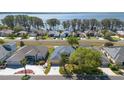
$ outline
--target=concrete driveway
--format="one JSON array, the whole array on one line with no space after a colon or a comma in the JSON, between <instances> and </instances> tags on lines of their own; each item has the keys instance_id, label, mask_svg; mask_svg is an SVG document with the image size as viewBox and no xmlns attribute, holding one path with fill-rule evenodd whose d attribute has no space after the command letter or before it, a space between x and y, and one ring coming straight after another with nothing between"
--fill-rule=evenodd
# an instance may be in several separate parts
<instances>
[{"instance_id":1,"label":"concrete driveway","mask_svg":"<svg viewBox=\"0 0 124 93\"><path fill-rule=\"evenodd\" d=\"M50 72L49 71L48 75L61 75L59 72L59 67L58 66L56 67L51 67Z\"/></svg>"},{"instance_id":2,"label":"concrete driveway","mask_svg":"<svg viewBox=\"0 0 124 93\"><path fill-rule=\"evenodd\" d=\"M20 74L13 74L19 71L24 70L24 68L22 67L21 68L13 69L12 68L5 68L5 69L2 69L0 70L0 75L20 75ZM26 66L26 69L29 69L32 70L35 73L34 75L45 75L43 71L43 67L41 66L28 65ZM22 75L22 74L21 75Z\"/></svg>"}]
</instances>

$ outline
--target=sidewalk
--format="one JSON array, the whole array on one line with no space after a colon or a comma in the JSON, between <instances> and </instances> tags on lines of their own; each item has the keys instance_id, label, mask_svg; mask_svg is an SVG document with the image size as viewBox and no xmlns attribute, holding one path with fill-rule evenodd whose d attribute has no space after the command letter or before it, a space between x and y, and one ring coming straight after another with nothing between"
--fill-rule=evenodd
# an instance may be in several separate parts
<instances>
[{"instance_id":1,"label":"sidewalk","mask_svg":"<svg viewBox=\"0 0 124 93\"><path fill-rule=\"evenodd\" d=\"M109 68L98 68L101 69L103 72L104 73L109 76L121 76L116 74Z\"/></svg>"}]
</instances>

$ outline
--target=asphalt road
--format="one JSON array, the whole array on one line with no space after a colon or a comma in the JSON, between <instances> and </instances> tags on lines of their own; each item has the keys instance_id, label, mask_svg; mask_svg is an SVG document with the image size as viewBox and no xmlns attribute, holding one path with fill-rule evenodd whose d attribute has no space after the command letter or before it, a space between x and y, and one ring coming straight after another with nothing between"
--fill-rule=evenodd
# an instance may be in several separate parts
<instances>
[{"instance_id":1,"label":"asphalt road","mask_svg":"<svg viewBox=\"0 0 124 93\"><path fill-rule=\"evenodd\" d=\"M56 75L52 76L43 76L37 75L39 76L31 76L30 80L107 80L111 79L106 76L94 77L91 76L83 77L77 76L79 77L75 76L70 77L60 76L54 76ZM0 80L21 80L21 77L23 76L16 76L10 75L6 76L8 75L2 75L4 76L0 76ZM116 77L112 77L112 79L124 79L124 77L123 77L119 78L121 77L117 78L118 77L114 78Z\"/></svg>"}]
</instances>

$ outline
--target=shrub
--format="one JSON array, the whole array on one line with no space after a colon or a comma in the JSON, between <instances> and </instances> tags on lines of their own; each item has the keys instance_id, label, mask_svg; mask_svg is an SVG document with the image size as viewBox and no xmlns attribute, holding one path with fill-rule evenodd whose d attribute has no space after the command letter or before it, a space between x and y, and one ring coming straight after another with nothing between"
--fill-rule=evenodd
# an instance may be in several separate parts
<instances>
[{"instance_id":1,"label":"shrub","mask_svg":"<svg viewBox=\"0 0 124 93\"><path fill-rule=\"evenodd\" d=\"M47 65L47 66L44 72L46 75L48 74L51 68L51 65L49 61Z\"/></svg>"},{"instance_id":2,"label":"shrub","mask_svg":"<svg viewBox=\"0 0 124 93\"><path fill-rule=\"evenodd\" d=\"M4 61L0 61L0 65L4 65L5 64Z\"/></svg>"},{"instance_id":3,"label":"shrub","mask_svg":"<svg viewBox=\"0 0 124 93\"><path fill-rule=\"evenodd\" d=\"M114 71L118 71L119 70L119 66L115 64L110 64L108 65L110 69Z\"/></svg>"},{"instance_id":4,"label":"shrub","mask_svg":"<svg viewBox=\"0 0 124 93\"><path fill-rule=\"evenodd\" d=\"M106 47L113 46L113 43L111 42L107 42L103 45Z\"/></svg>"},{"instance_id":5,"label":"shrub","mask_svg":"<svg viewBox=\"0 0 124 93\"><path fill-rule=\"evenodd\" d=\"M11 34L7 37L10 39L15 39L16 36L13 34Z\"/></svg>"},{"instance_id":6,"label":"shrub","mask_svg":"<svg viewBox=\"0 0 124 93\"><path fill-rule=\"evenodd\" d=\"M0 44L2 44L6 42L2 39L0 39Z\"/></svg>"},{"instance_id":7,"label":"shrub","mask_svg":"<svg viewBox=\"0 0 124 93\"><path fill-rule=\"evenodd\" d=\"M25 44L23 41L20 41L20 47L23 47Z\"/></svg>"},{"instance_id":8,"label":"shrub","mask_svg":"<svg viewBox=\"0 0 124 93\"><path fill-rule=\"evenodd\" d=\"M59 69L59 73L63 75L66 74L65 69L64 71L64 67L60 67Z\"/></svg>"},{"instance_id":9,"label":"shrub","mask_svg":"<svg viewBox=\"0 0 124 93\"><path fill-rule=\"evenodd\" d=\"M28 34L23 34L22 37L22 39L28 39L29 38Z\"/></svg>"},{"instance_id":10,"label":"shrub","mask_svg":"<svg viewBox=\"0 0 124 93\"><path fill-rule=\"evenodd\" d=\"M23 75L21 79L24 80L28 80L32 77L28 75L24 75L24 77Z\"/></svg>"},{"instance_id":11,"label":"shrub","mask_svg":"<svg viewBox=\"0 0 124 93\"><path fill-rule=\"evenodd\" d=\"M115 73L119 75L123 75L123 71L122 73L119 69L118 71L114 71Z\"/></svg>"},{"instance_id":12,"label":"shrub","mask_svg":"<svg viewBox=\"0 0 124 93\"><path fill-rule=\"evenodd\" d=\"M36 65L44 65L45 63L45 61L40 61L36 62Z\"/></svg>"},{"instance_id":13,"label":"shrub","mask_svg":"<svg viewBox=\"0 0 124 93\"><path fill-rule=\"evenodd\" d=\"M72 75L75 71L76 70L78 69L77 65L71 64L66 64L65 69L62 65L59 70L60 74L61 74L65 75L64 74Z\"/></svg>"}]
</instances>

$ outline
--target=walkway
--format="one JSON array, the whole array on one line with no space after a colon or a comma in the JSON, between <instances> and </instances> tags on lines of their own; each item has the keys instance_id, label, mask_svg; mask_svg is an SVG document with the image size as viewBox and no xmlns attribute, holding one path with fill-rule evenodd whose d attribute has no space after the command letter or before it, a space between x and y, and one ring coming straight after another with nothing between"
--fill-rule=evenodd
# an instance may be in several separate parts
<instances>
[{"instance_id":1,"label":"walkway","mask_svg":"<svg viewBox=\"0 0 124 93\"><path fill-rule=\"evenodd\" d=\"M110 68L98 68L101 69L103 72L104 73L109 76L119 76L113 72Z\"/></svg>"},{"instance_id":2,"label":"walkway","mask_svg":"<svg viewBox=\"0 0 124 93\"><path fill-rule=\"evenodd\" d=\"M49 71L48 75L61 75L59 72L59 67L51 67L50 72Z\"/></svg>"}]
</instances>

